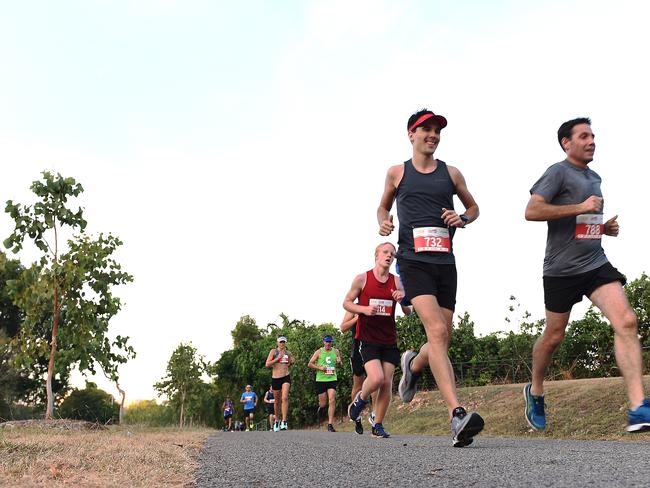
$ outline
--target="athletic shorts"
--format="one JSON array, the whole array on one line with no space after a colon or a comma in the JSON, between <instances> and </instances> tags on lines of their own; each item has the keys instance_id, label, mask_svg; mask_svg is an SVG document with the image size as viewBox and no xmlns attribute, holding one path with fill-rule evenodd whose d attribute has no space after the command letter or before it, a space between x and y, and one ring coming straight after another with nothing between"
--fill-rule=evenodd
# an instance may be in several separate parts
<instances>
[{"instance_id":1,"label":"athletic shorts","mask_svg":"<svg viewBox=\"0 0 650 488\"><path fill-rule=\"evenodd\" d=\"M231 413L233 412L224 412L224 418L226 419L231 418L233 414Z\"/></svg>"},{"instance_id":2,"label":"athletic shorts","mask_svg":"<svg viewBox=\"0 0 650 488\"><path fill-rule=\"evenodd\" d=\"M352 372L354 376L365 376L365 370L363 366L363 361L360 354L359 349L359 341L354 339L352 347L352 353L350 359L350 363Z\"/></svg>"},{"instance_id":3,"label":"athletic shorts","mask_svg":"<svg viewBox=\"0 0 650 488\"><path fill-rule=\"evenodd\" d=\"M593 270L587 272L565 277L543 277L545 306L548 311L559 313L565 313L570 311L573 305L580 302L584 296L589 297L595 290L601 286L618 280L623 286L627 282L626 277L622 274L608 262L602 266Z\"/></svg>"},{"instance_id":4,"label":"athletic shorts","mask_svg":"<svg viewBox=\"0 0 650 488\"><path fill-rule=\"evenodd\" d=\"M282 389L282 385L285 383L291 384L290 375L286 375L286 376L279 378L272 378L272 382L271 380L273 390L277 391Z\"/></svg>"},{"instance_id":5,"label":"athletic shorts","mask_svg":"<svg viewBox=\"0 0 650 488\"><path fill-rule=\"evenodd\" d=\"M254 409L244 409L244 413L245 417L253 414L254 413Z\"/></svg>"},{"instance_id":6,"label":"athletic shorts","mask_svg":"<svg viewBox=\"0 0 650 488\"><path fill-rule=\"evenodd\" d=\"M370 343L361 341L360 344L360 352L364 365L371 360L379 359L382 362L388 362L394 364L396 367L400 362L400 354L396 344L390 345Z\"/></svg>"},{"instance_id":7,"label":"athletic shorts","mask_svg":"<svg viewBox=\"0 0 650 488\"><path fill-rule=\"evenodd\" d=\"M455 311L457 284L457 273L455 264L436 264L402 259L398 261L400 273L400 277L403 282L408 284L405 288L405 297L409 302L415 297L423 295L432 295L436 297L440 307Z\"/></svg>"},{"instance_id":8,"label":"athletic shorts","mask_svg":"<svg viewBox=\"0 0 650 488\"><path fill-rule=\"evenodd\" d=\"M275 412L274 408L274 404L272 403L270 404L266 404L266 409L268 414L274 414Z\"/></svg>"},{"instance_id":9,"label":"athletic shorts","mask_svg":"<svg viewBox=\"0 0 650 488\"><path fill-rule=\"evenodd\" d=\"M337 382L336 380L334 381L321 382L317 381L316 384L316 391L317 395L319 395L327 392L327 390L332 389L336 390L337 386Z\"/></svg>"}]
</instances>

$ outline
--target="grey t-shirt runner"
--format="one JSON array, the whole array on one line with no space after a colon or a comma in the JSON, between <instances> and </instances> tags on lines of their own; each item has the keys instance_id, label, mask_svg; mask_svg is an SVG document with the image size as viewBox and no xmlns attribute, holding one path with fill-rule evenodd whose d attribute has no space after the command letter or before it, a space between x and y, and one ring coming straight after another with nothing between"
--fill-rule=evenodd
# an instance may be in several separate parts
<instances>
[{"instance_id":1,"label":"grey t-shirt runner","mask_svg":"<svg viewBox=\"0 0 650 488\"><path fill-rule=\"evenodd\" d=\"M547 221L548 229L543 275L551 277L571 276L590 271L600 267L608 262L601 244L603 218L601 213L570 217ZM565 160L549 167L539 180L531 188L530 193L542 196L547 203L555 205L579 204L591 196L602 197L600 175L588 168L582 169Z\"/></svg>"}]
</instances>

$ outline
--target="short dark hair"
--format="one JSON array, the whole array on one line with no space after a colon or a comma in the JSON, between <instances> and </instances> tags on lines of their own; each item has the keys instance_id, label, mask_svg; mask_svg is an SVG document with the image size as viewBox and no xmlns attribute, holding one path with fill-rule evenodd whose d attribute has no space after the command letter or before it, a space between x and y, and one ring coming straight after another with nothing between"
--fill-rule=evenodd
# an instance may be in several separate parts
<instances>
[{"instance_id":1,"label":"short dark hair","mask_svg":"<svg viewBox=\"0 0 650 488\"><path fill-rule=\"evenodd\" d=\"M422 108L422 109L416 112L409 117L407 124L407 130L410 130L411 126L415 123L415 121L425 114L432 114L434 113L430 110L426 108Z\"/></svg>"},{"instance_id":2,"label":"short dark hair","mask_svg":"<svg viewBox=\"0 0 650 488\"><path fill-rule=\"evenodd\" d=\"M590 118L584 117L574 119L570 120L563 123L558 130L558 141L563 150L562 141L565 138L571 139L574 126L581 124L586 124L591 126L591 122Z\"/></svg>"}]
</instances>

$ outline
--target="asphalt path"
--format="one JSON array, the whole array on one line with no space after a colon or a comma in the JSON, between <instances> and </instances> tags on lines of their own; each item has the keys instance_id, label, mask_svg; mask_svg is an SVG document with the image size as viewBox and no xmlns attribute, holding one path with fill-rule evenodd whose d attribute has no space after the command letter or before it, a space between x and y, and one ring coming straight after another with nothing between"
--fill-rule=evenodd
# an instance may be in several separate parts
<instances>
[{"instance_id":1,"label":"asphalt path","mask_svg":"<svg viewBox=\"0 0 650 488\"><path fill-rule=\"evenodd\" d=\"M650 487L650 444L646 442L585 441L477 437L471 447L453 448L450 437L393 435L388 439L377 439L365 434L313 431L290 430L281 432L220 432L209 438L200 456L196 479L198 487L236 486L275 487L389 486L488 487Z\"/></svg>"}]
</instances>

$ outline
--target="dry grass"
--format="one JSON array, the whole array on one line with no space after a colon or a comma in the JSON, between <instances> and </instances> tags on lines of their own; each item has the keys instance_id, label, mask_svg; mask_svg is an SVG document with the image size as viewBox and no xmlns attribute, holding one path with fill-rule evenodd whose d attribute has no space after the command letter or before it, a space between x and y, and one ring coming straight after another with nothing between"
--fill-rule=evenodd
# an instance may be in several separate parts
<instances>
[{"instance_id":1,"label":"dry grass","mask_svg":"<svg viewBox=\"0 0 650 488\"><path fill-rule=\"evenodd\" d=\"M49 487L67 486L100 487L122 487L167 486L186 487L193 486L194 472L197 466L196 457L205 440L213 431L207 429L195 430L112 428L102 431L62 431L31 428L0 429L0 486Z\"/></svg>"},{"instance_id":2,"label":"dry grass","mask_svg":"<svg viewBox=\"0 0 650 488\"><path fill-rule=\"evenodd\" d=\"M544 433L532 432L524 417L523 384L501 385L458 389L459 400L470 410L479 411L486 421L485 429L482 435L493 436L578 439L621 440L635 440L650 441L650 433L629 435L624 432L627 420L627 401L622 377L545 382L547 429ZM388 431L395 434L449 435L449 422L446 408L438 391L418 393L410 404L405 404L397 397L393 400L384 423ZM352 422L345 422L336 428L346 431L354 430ZM645 393L650 393L650 377L644 377ZM366 420L363 428L369 428Z\"/></svg>"}]
</instances>

